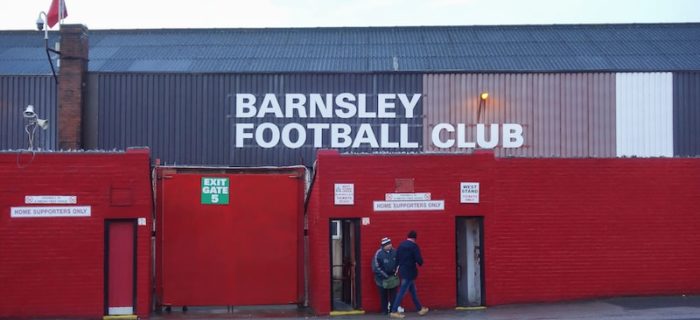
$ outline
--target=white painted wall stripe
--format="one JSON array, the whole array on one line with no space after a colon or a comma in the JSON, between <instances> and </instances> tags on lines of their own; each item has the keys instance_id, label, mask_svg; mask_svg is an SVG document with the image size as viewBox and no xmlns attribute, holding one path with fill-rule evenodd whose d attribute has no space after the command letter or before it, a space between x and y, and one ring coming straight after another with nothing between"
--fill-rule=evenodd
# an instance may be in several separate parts
<instances>
[{"instance_id":1,"label":"white painted wall stripe","mask_svg":"<svg viewBox=\"0 0 700 320\"><path fill-rule=\"evenodd\" d=\"M617 156L658 157L673 157L673 78L672 73L616 73L616 140Z\"/></svg>"}]
</instances>

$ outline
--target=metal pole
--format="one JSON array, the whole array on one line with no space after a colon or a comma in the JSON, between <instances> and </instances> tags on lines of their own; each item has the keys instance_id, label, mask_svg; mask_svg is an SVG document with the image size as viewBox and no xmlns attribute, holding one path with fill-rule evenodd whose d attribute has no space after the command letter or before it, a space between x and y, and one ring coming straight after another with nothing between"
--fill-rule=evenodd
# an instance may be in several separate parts
<instances>
[{"instance_id":1,"label":"metal pole","mask_svg":"<svg viewBox=\"0 0 700 320\"><path fill-rule=\"evenodd\" d=\"M39 17L44 16L44 27L43 25L44 35L45 49L48 61L49 61L54 79L56 84L58 84L58 80L54 66L52 60L50 53L52 52L57 54L60 55L60 52L49 47L48 40L49 40L48 33L48 16L44 11L40 12Z\"/></svg>"},{"instance_id":2,"label":"metal pole","mask_svg":"<svg viewBox=\"0 0 700 320\"><path fill-rule=\"evenodd\" d=\"M58 18L59 28L62 23L63 17L63 1L61 0L57 0L59 1L58 6Z\"/></svg>"}]
</instances>

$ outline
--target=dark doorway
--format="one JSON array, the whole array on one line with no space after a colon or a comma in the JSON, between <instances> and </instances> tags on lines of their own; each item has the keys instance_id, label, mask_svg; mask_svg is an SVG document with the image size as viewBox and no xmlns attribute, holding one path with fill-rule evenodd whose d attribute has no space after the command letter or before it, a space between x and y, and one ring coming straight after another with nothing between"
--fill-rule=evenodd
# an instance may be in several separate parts
<instances>
[{"instance_id":1,"label":"dark doorway","mask_svg":"<svg viewBox=\"0 0 700 320\"><path fill-rule=\"evenodd\" d=\"M330 220L330 255L331 277L331 306L333 311L342 311L357 310L361 309L360 300L360 223L359 219L339 219L335 220Z\"/></svg>"},{"instance_id":2,"label":"dark doorway","mask_svg":"<svg viewBox=\"0 0 700 320\"><path fill-rule=\"evenodd\" d=\"M482 250L483 246L483 218L479 217L458 217L456 220L456 244L457 262L456 266L457 282L457 305L461 307L475 307L484 305L484 283L483 260Z\"/></svg>"}]
</instances>

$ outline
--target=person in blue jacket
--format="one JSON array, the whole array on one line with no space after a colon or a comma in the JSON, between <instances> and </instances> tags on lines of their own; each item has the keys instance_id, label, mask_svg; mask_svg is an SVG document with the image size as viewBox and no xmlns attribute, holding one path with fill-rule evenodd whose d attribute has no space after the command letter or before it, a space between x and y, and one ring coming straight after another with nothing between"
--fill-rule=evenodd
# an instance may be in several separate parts
<instances>
[{"instance_id":1,"label":"person in blue jacket","mask_svg":"<svg viewBox=\"0 0 700 320\"><path fill-rule=\"evenodd\" d=\"M415 283L418 273L417 266L423 266L423 260L419 247L416 243L417 235L416 231L412 230L407 234L407 239L400 244L397 250L398 271L401 278L401 283L399 291L391 307L390 317L395 318L404 318L405 316L398 312L398 307L407 291L410 292L414 304L419 315L424 315L428 313L429 309L421 305L417 295L417 291Z\"/></svg>"},{"instance_id":2,"label":"person in blue jacket","mask_svg":"<svg viewBox=\"0 0 700 320\"><path fill-rule=\"evenodd\" d=\"M385 280L392 276L396 275L397 268L396 257L396 252L393 248L390 238L384 237L381 241L380 248L375 253L372 263L372 269L375 275L375 282L378 286L380 297L380 309L383 314L388 314L388 310L389 300L391 302L396 292L396 287L392 288L383 288L383 280Z\"/></svg>"}]
</instances>

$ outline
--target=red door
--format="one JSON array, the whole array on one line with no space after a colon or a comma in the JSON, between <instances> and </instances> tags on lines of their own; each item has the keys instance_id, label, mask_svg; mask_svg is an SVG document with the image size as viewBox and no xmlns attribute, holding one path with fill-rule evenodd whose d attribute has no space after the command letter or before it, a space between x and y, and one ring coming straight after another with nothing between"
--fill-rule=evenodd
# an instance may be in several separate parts
<instances>
[{"instance_id":1,"label":"red door","mask_svg":"<svg viewBox=\"0 0 700 320\"><path fill-rule=\"evenodd\" d=\"M107 221L106 269L107 287L106 289L107 315L129 315L134 314L135 306L135 241L136 221L132 220L118 220L116 221Z\"/></svg>"}]
</instances>

